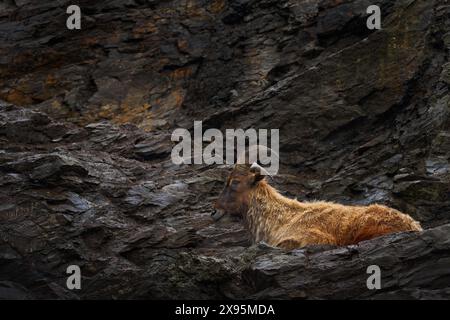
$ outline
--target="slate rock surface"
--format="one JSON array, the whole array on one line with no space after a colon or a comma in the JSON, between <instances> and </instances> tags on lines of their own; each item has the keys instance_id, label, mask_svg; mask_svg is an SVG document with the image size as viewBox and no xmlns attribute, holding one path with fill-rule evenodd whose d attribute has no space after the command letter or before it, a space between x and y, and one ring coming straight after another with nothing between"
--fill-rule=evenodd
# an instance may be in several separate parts
<instances>
[{"instance_id":1,"label":"slate rock surface","mask_svg":"<svg viewBox=\"0 0 450 320\"><path fill-rule=\"evenodd\" d=\"M13 1L0 4L0 235L0 298L33 298L86 299L109 298L305 298L310 299L449 298L450 148L449 93L450 3L445 0L367 0L345 1L320 0L108 1L78 1L83 13L82 30L72 31L65 28L67 1ZM203 120L203 128L280 128L281 167L273 183L283 194L303 200L321 199L350 204L384 203L408 213L421 222L426 230L420 234L395 234L344 248L312 247L286 252L260 244L252 245L240 221L227 218L215 224L209 219L213 204L230 169L226 166L174 165L170 159L172 130L179 128L192 129L195 120ZM66 290L66 267L74 263L82 267L83 290ZM382 30L367 30L365 8L374 3L382 8ZM367 266L374 264L381 266L383 290L366 290Z\"/></svg>"}]
</instances>

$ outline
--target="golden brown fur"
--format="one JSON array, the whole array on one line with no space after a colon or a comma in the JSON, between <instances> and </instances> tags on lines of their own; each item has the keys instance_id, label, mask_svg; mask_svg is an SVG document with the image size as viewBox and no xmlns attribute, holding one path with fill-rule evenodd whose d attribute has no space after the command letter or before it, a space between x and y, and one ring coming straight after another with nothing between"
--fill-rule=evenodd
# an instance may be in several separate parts
<instances>
[{"instance_id":1,"label":"golden brown fur","mask_svg":"<svg viewBox=\"0 0 450 320\"><path fill-rule=\"evenodd\" d=\"M382 205L358 206L348 206L327 202L312 202L304 203L284 197L263 180L249 192L249 203L248 210L244 217L246 223L253 236L255 242L264 241L271 245L291 249L313 244L347 245L356 243L389 233L404 231L422 231L420 224L407 215L396 210Z\"/></svg>"},{"instance_id":2,"label":"golden brown fur","mask_svg":"<svg viewBox=\"0 0 450 320\"><path fill-rule=\"evenodd\" d=\"M420 224L409 216L391 208L382 205L358 206L349 206L328 202L302 202L284 197L266 182L263 175L257 170L243 166L236 166L228 179L225 187L215 205L216 209L235 215L242 216L254 242L264 241L270 245L291 249L313 244L348 245L390 233L406 231L422 231Z\"/></svg>"}]
</instances>

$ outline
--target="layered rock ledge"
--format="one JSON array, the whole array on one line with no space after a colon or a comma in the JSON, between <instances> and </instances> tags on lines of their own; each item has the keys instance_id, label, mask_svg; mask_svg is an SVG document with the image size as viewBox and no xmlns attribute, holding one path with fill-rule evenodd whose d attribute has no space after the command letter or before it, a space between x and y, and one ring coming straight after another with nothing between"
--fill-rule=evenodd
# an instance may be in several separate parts
<instances>
[{"instance_id":1,"label":"layered rock ledge","mask_svg":"<svg viewBox=\"0 0 450 320\"><path fill-rule=\"evenodd\" d=\"M186 168L159 161L141 160L139 143L143 139L151 139L155 150L163 150L165 141L129 125L115 126L104 122L91 124L83 128L53 120L44 114L2 103L0 111L0 296L4 298L41 298L78 299L120 298L131 299L242 298L263 299L332 298L337 299L362 298L450 298L450 223L420 233L396 234L341 248L317 246L303 248L289 252L259 244L251 246L240 222L227 219L215 224L210 217L211 203L222 184L228 168ZM80 265L82 272L82 290L72 292L66 288L66 268L73 264ZM382 272L382 290L368 290L366 285L368 265L378 265Z\"/></svg>"},{"instance_id":2,"label":"layered rock ledge","mask_svg":"<svg viewBox=\"0 0 450 320\"><path fill-rule=\"evenodd\" d=\"M0 3L0 93L0 161L0 296L12 298L312 298L449 298L450 148L450 60L450 3L446 0L174 0L78 1L82 11L82 30L65 29L69 0L10 0ZM170 135L177 127L191 130L195 120L203 121L203 128L280 129L280 172L272 183L285 195L304 201L318 199L348 204L383 203L410 214L424 225L424 233L392 235L344 248L313 247L286 252L260 245L252 246L240 222L227 218L214 225L209 217L212 203L220 191L229 168L222 166L179 166L172 164ZM72 264L80 265L83 274L82 291L66 290L66 267ZM382 291L366 289L366 268L375 263L382 269ZM382 9L382 30L367 30L365 8L376 4Z\"/></svg>"}]
</instances>

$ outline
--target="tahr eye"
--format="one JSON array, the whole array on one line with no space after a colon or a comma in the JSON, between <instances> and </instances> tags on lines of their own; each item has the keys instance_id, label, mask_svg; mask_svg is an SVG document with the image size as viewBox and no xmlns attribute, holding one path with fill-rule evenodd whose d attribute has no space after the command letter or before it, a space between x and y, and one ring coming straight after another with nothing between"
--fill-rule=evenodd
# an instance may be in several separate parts
<instances>
[{"instance_id":1,"label":"tahr eye","mask_svg":"<svg viewBox=\"0 0 450 320\"><path fill-rule=\"evenodd\" d=\"M236 190L239 185L239 181L235 180L234 180L230 183L230 187L232 190Z\"/></svg>"}]
</instances>

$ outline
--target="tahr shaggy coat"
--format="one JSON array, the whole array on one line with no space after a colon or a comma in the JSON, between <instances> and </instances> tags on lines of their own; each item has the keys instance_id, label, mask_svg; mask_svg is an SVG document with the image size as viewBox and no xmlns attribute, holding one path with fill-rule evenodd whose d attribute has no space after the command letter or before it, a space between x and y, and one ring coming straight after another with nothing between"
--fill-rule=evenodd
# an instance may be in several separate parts
<instances>
[{"instance_id":1,"label":"tahr shaggy coat","mask_svg":"<svg viewBox=\"0 0 450 320\"><path fill-rule=\"evenodd\" d=\"M242 216L245 224L252 236L254 242L263 241L270 245L288 249L292 249L314 244L349 245L390 233L408 231L422 231L420 224L409 216L399 211L382 205L356 206L349 206L328 202L302 202L284 197L268 184L261 173L262 167L237 164L227 180L226 185L215 204L215 209L229 214Z\"/></svg>"}]
</instances>

